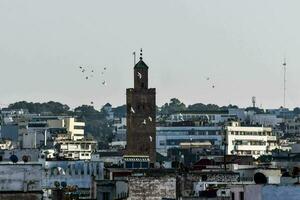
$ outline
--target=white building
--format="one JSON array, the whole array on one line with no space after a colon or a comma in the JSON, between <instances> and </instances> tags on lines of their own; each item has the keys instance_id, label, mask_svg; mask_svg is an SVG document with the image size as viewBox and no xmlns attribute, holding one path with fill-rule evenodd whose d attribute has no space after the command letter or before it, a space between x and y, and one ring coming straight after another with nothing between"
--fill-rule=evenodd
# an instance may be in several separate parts
<instances>
[{"instance_id":1,"label":"white building","mask_svg":"<svg viewBox=\"0 0 300 200\"><path fill-rule=\"evenodd\" d=\"M48 120L48 127L51 128L66 128L66 130L69 135L71 140L80 140L84 138L84 131L85 123L76 121L76 119L72 117L65 117L67 118L60 119Z\"/></svg>"},{"instance_id":2,"label":"white building","mask_svg":"<svg viewBox=\"0 0 300 200\"><path fill-rule=\"evenodd\" d=\"M282 122L283 122L283 120L282 118L278 118L275 114L253 114L255 115L250 115L249 118L250 118L250 122L253 124L257 124L261 125L274 127Z\"/></svg>"},{"instance_id":3,"label":"white building","mask_svg":"<svg viewBox=\"0 0 300 200\"><path fill-rule=\"evenodd\" d=\"M185 126L186 127L157 127L156 130L156 151L165 156L167 156L167 153L168 149L173 148L180 148L180 144L186 142L209 142L213 145L222 145L223 136L222 135L222 127L216 126L211 126L213 127L207 126L208 127L198 126L193 126L189 127Z\"/></svg>"},{"instance_id":4,"label":"white building","mask_svg":"<svg viewBox=\"0 0 300 200\"><path fill-rule=\"evenodd\" d=\"M27 132L23 134L23 138L22 147L26 149L30 149L37 148L37 133L35 132Z\"/></svg>"},{"instance_id":5,"label":"white building","mask_svg":"<svg viewBox=\"0 0 300 200\"><path fill-rule=\"evenodd\" d=\"M229 120L236 119L238 117L236 113L229 113L229 111L225 111L227 110L223 111L214 111L200 112L186 111L179 113L175 113L170 115L170 122L187 121L196 121L200 119L204 119L208 121L209 123L216 124L225 122Z\"/></svg>"},{"instance_id":6,"label":"white building","mask_svg":"<svg viewBox=\"0 0 300 200\"><path fill-rule=\"evenodd\" d=\"M248 127L240 126L240 123L236 122L231 122L231 124L225 127L227 146L226 151L228 155L236 154L239 155L252 155L255 159L262 155L271 154L271 151L278 147L277 143L277 139L274 133L270 127Z\"/></svg>"},{"instance_id":7,"label":"white building","mask_svg":"<svg viewBox=\"0 0 300 200\"><path fill-rule=\"evenodd\" d=\"M93 140L79 140L75 141L71 140L61 140L63 141L59 141L59 156L67 159L76 160L90 160L92 152L94 152L96 148L97 143Z\"/></svg>"}]
</instances>

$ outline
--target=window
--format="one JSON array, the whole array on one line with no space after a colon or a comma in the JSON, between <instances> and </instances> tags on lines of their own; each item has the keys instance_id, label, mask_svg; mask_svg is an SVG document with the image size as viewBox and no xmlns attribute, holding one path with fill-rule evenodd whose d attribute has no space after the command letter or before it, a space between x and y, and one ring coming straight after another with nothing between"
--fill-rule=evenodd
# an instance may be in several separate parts
<instances>
[{"instance_id":1,"label":"window","mask_svg":"<svg viewBox=\"0 0 300 200\"><path fill-rule=\"evenodd\" d=\"M240 200L244 200L244 192L240 192Z\"/></svg>"},{"instance_id":2,"label":"window","mask_svg":"<svg viewBox=\"0 0 300 200\"><path fill-rule=\"evenodd\" d=\"M126 162L125 165L126 168L132 168L132 162Z\"/></svg>"},{"instance_id":3,"label":"window","mask_svg":"<svg viewBox=\"0 0 300 200\"><path fill-rule=\"evenodd\" d=\"M84 129L84 126L74 126L74 129Z\"/></svg>"},{"instance_id":4,"label":"window","mask_svg":"<svg viewBox=\"0 0 300 200\"><path fill-rule=\"evenodd\" d=\"M148 164L149 163L145 162L140 163L143 165L140 167L145 168L149 168Z\"/></svg>"},{"instance_id":5,"label":"window","mask_svg":"<svg viewBox=\"0 0 300 200\"><path fill-rule=\"evenodd\" d=\"M134 168L140 168L140 162L134 162L133 165Z\"/></svg>"},{"instance_id":6,"label":"window","mask_svg":"<svg viewBox=\"0 0 300 200\"><path fill-rule=\"evenodd\" d=\"M231 192L231 200L235 200L235 193L233 192Z\"/></svg>"},{"instance_id":7,"label":"window","mask_svg":"<svg viewBox=\"0 0 300 200\"><path fill-rule=\"evenodd\" d=\"M101 199L106 200L110 200L110 193L108 192L103 192L103 198Z\"/></svg>"}]
</instances>

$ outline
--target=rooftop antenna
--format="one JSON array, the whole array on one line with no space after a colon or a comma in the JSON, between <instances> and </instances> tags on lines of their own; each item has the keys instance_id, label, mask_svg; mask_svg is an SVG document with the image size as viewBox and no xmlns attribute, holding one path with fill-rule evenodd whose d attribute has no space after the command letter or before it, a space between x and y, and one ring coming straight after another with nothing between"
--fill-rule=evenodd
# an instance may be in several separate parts
<instances>
[{"instance_id":1,"label":"rooftop antenna","mask_svg":"<svg viewBox=\"0 0 300 200\"><path fill-rule=\"evenodd\" d=\"M252 98L252 103L254 109L256 106L256 97L254 95Z\"/></svg>"},{"instance_id":2,"label":"rooftop antenna","mask_svg":"<svg viewBox=\"0 0 300 200\"><path fill-rule=\"evenodd\" d=\"M287 107L286 106L286 81L287 83L286 74L286 69L287 63L286 62L286 58L284 58L284 61L282 65L283 65L284 71L284 84L283 99L283 108Z\"/></svg>"},{"instance_id":3,"label":"rooftop antenna","mask_svg":"<svg viewBox=\"0 0 300 200\"><path fill-rule=\"evenodd\" d=\"M134 50L133 54L134 60L134 67L136 64L136 52Z\"/></svg>"}]
</instances>

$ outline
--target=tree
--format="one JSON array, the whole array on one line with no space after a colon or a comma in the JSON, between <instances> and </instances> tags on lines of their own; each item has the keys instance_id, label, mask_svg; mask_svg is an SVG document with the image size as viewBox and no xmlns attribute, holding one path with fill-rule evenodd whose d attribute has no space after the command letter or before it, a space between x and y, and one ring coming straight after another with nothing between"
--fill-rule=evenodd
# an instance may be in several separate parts
<instances>
[{"instance_id":1,"label":"tree","mask_svg":"<svg viewBox=\"0 0 300 200\"><path fill-rule=\"evenodd\" d=\"M297 115L299 115L300 113L300 108L298 107L297 107L293 109L293 113Z\"/></svg>"},{"instance_id":2,"label":"tree","mask_svg":"<svg viewBox=\"0 0 300 200\"><path fill-rule=\"evenodd\" d=\"M68 105L57 102L51 101L44 103L37 103L22 101L21 101L9 105L8 108L11 109L24 109L28 110L29 113L49 114L60 115L68 115L70 111L69 112L70 109Z\"/></svg>"},{"instance_id":3,"label":"tree","mask_svg":"<svg viewBox=\"0 0 300 200\"><path fill-rule=\"evenodd\" d=\"M180 112L186 110L186 105L176 98L172 98L169 103L164 104L161 109L161 114L166 115L168 115L176 112Z\"/></svg>"},{"instance_id":4,"label":"tree","mask_svg":"<svg viewBox=\"0 0 300 200\"><path fill-rule=\"evenodd\" d=\"M113 136L112 122L108 121L106 117L107 117L107 114L104 109L101 109L101 112L96 110L95 110L93 106L85 105L75 108L75 112L79 119L80 119L85 122L86 126L85 127L85 131L87 135L92 135L99 143L99 147L102 148L108 148L108 143L112 142Z\"/></svg>"},{"instance_id":5,"label":"tree","mask_svg":"<svg viewBox=\"0 0 300 200\"><path fill-rule=\"evenodd\" d=\"M112 109L113 113L114 111L114 116L117 117L122 118L120 117L125 117L126 115L126 110L127 106L125 105L121 105L123 106L119 106L117 107Z\"/></svg>"}]
</instances>

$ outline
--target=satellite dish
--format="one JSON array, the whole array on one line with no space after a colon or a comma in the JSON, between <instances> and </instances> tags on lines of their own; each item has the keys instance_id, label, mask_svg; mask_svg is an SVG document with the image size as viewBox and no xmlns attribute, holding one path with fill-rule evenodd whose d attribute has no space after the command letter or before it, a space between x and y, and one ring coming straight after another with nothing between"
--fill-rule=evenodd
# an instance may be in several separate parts
<instances>
[{"instance_id":1,"label":"satellite dish","mask_svg":"<svg viewBox=\"0 0 300 200\"><path fill-rule=\"evenodd\" d=\"M13 163L17 163L18 161L18 157L16 155L12 155L11 154L10 159Z\"/></svg>"},{"instance_id":2,"label":"satellite dish","mask_svg":"<svg viewBox=\"0 0 300 200\"><path fill-rule=\"evenodd\" d=\"M28 162L29 158L27 157L29 156L23 155L22 159L24 162L24 163Z\"/></svg>"},{"instance_id":3,"label":"satellite dish","mask_svg":"<svg viewBox=\"0 0 300 200\"><path fill-rule=\"evenodd\" d=\"M55 181L54 184L54 186L58 188L59 186L60 188L60 183L57 181Z\"/></svg>"},{"instance_id":4,"label":"satellite dish","mask_svg":"<svg viewBox=\"0 0 300 200\"><path fill-rule=\"evenodd\" d=\"M61 182L61 185L64 189L67 185L67 183L65 182Z\"/></svg>"},{"instance_id":5,"label":"satellite dish","mask_svg":"<svg viewBox=\"0 0 300 200\"><path fill-rule=\"evenodd\" d=\"M257 184L267 184L267 177L262 173L259 172L255 174L254 177L254 182Z\"/></svg>"}]
</instances>

